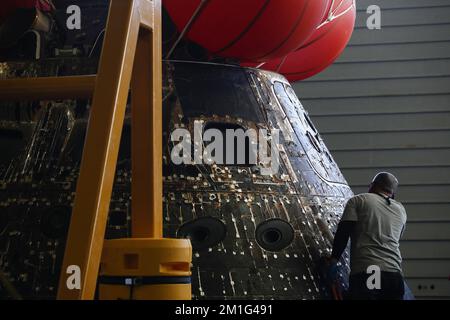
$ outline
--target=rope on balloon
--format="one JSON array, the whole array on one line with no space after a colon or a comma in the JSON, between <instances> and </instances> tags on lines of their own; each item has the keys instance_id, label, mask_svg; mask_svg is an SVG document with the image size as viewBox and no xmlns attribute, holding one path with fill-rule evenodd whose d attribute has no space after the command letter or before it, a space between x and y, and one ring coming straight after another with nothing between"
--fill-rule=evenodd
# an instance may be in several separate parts
<instances>
[{"instance_id":1,"label":"rope on balloon","mask_svg":"<svg viewBox=\"0 0 450 320\"><path fill-rule=\"evenodd\" d=\"M323 23L319 25L316 29L320 29L320 28L334 20L344 15L350 11L355 5L355 0L352 0L352 5L348 8L339 14L335 14L338 12L345 0L342 0L337 7L333 10L333 7L335 0L332 0L332 2L328 16L328 17Z\"/></svg>"},{"instance_id":2,"label":"rope on balloon","mask_svg":"<svg viewBox=\"0 0 450 320\"><path fill-rule=\"evenodd\" d=\"M315 29L318 30L329 23L336 19L337 19L351 11L355 5L355 0L352 0L352 5L348 8L342 12L338 14L336 14L342 6L345 1L346 0L343 0L338 4L334 10L333 9L334 3L335 5L336 0L332 0L329 11L328 16L328 18ZM277 67L276 72L280 72L281 69L287 59L288 58L289 54L285 56L284 56L282 60L280 62ZM299 47L296 51L304 48L310 45L319 39L315 39L314 41L306 43ZM267 63L268 62L263 62L258 65L255 68L259 69Z\"/></svg>"},{"instance_id":3,"label":"rope on balloon","mask_svg":"<svg viewBox=\"0 0 450 320\"><path fill-rule=\"evenodd\" d=\"M179 43L190 30L196 20L205 7L206 5L210 0L201 0L201 1L186 25L173 45L169 51L166 56L166 59L169 59L173 52L175 50Z\"/></svg>"}]
</instances>

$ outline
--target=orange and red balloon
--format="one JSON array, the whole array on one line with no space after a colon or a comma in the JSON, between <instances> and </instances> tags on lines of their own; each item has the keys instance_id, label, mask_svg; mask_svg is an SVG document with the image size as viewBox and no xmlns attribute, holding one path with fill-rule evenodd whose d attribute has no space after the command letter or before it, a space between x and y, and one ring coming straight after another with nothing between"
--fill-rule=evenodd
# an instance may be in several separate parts
<instances>
[{"instance_id":1,"label":"orange and red balloon","mask_svg":"<svg viewBox=\"0 0 450 320\"><path fill-rule=\"evenodd\" d=\"M326 14L332 0L208 0L202 5L203 0L164 0L163 4L180 33L185 29L193 15L195 16L186 33L188 39L202 46L214 55L246 61L265 61L281 57L295 50L311 36ZM201 8L196 16L196 8Z\"/></svg>"},{"instance_id":2,"label":"orange and red balloon","mask_svg":"<svg viewBox=\"0 0 450 320\"><path fill-rule=\"evenodd\" d=\"M339 57L349 42L355 23L356 9L354 4L354 0L339 0L334 2L330 10L330 15L317 29L310 39L297 50L282 58L269 61L260 67L265 70L275 71L284 75L289 81L293 82L305 79L314 76L328 67Z\"/></svg>"}]
</instances>

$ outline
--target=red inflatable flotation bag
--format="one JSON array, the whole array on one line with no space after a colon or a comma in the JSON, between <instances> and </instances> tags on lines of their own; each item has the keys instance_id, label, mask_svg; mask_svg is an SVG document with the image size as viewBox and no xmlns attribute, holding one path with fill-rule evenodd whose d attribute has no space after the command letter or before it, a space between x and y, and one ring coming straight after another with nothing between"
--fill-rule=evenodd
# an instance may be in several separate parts
<instances>
[{"instance_id":1,"label":"red inflatable flotation bag","mask_svg":"<svg viewBox=\"0 0 450 320\"><path fill-rule=\"evenodd\" d=\"M356 9L354 0L335 0L325 21L321 24L310 38L296 51L283 58L270 61L260 66L261 69L275 71L284 75L289 81L293 82L305 79L311 77L324 70L336 60L341 54L350 40L355 25Z\"/></svg>"},{"instance_id":2,"label":"red inflatable flotation bag","mask_svg":"<svg viewBox=\"0 0 450 320\"><path fill-rule=\"evenodd\" d=\"M266 61L284 56L296 49L310 37L319 24L323 21L332 0L190 0L163 0L163 4L180 33L186 28L186 37L206 49L212 54L224 57L235 58L244 61Z\"/></svg>"}]
</instances>

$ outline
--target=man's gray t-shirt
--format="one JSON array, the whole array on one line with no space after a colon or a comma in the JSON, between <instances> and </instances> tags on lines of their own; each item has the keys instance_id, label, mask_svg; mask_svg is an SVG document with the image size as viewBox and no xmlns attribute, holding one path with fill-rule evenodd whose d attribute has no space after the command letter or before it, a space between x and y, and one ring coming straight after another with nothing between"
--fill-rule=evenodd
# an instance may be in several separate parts
<instances>
[{"instance_id":1,"label":"man's gray t-shirt","mask_svg":"<svg viewBox=\"0 0 450 320\"><path fill-rule=\"evenodd\" d=\"M407 219L405 210L402 204L392 199L390 200L391 204L389 206L386 199L377 194L369 193L365 193L353 197L347 203L341 221L357 221L353 234L351 236L351 274L366 273L368 266L373 265L379 266L381 271L394 272L402 272L401 265L402 260L399 247L399 241Z\"/></svg>"}]
</instances>

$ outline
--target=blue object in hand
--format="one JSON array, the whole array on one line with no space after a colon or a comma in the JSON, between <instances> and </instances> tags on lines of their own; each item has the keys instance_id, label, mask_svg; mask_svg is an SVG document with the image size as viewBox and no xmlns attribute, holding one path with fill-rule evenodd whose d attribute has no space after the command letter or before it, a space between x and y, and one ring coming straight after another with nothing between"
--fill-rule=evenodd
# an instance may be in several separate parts
<instances>
[{"instance_id":1,"label":"blue object in hand","mask_svg":"<svg viewBox=\"0 0 450 320\"><path fill-rule=\"evenodd\" d=\"M330 263L328 267L327 276L329 282L332 283L338 280L338 269L337 262L330 260L329 263Z\"/></svg>"}]
</instances>

